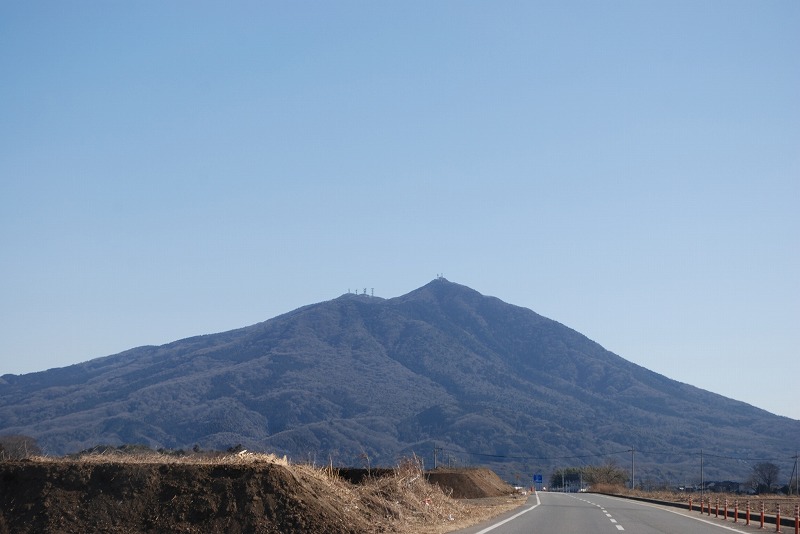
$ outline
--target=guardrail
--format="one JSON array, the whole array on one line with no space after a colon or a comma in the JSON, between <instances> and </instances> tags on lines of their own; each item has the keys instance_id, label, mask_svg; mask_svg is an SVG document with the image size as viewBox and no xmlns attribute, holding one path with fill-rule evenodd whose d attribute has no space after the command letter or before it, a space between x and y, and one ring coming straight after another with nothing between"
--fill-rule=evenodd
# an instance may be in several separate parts
<instances>
[{"instance_id":1,"label":"guardrail","mask_svg":"<svg viewBox=\"0 0 800 534\"><path fill-rule=\"evenodd\" d=\"M732 508L728 498L721 501L718 497L714 503L710 497L701 499L699 503L699 511L701 515L705 514L710 517L714 506L714 517L725 521L729 519L729 510L734 523L738 523L740 519L745 521L745 525L750 525L753 518L752 508L750 499L746 501L745 511L739 510L739 500L734 500ZM780 530L782 526L793 527L795 534L800 534L800 504L795 504L793 517L782 517L780 504L776 505L775 514L766 514L764 501L760 503L757 519L760 523L760 528L765 528L765 524L771 524L775 526L775 533L789 532ZM607 495L643 502L683 509L692 512L694 503L690 496L688 503L669 501L618 494L607 493ZM722 515L720 518L720 505L722 505Z\"/></svg>"}]
</instances>

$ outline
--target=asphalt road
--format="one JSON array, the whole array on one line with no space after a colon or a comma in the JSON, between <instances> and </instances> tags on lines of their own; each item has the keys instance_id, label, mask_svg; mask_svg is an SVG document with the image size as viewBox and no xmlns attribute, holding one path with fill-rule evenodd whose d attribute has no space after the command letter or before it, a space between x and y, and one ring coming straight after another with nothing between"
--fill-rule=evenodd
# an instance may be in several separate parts
<instances>
[{"instance_id":1,"label":"asphalt road","mask_svg":"<svg viewBox=\"0 0 800 534\"><path fill-rule=\"evenodd\" d=\"M542 492L529 498L526 505L486 523L459 531L458 534L611 534L622 532L633 534L722 534L726 532L758 532L758 525L747 527L740 523L702 516L697 512L682 511L672 508L594 494L567 494Z\"/></svg>"}]
</instances>

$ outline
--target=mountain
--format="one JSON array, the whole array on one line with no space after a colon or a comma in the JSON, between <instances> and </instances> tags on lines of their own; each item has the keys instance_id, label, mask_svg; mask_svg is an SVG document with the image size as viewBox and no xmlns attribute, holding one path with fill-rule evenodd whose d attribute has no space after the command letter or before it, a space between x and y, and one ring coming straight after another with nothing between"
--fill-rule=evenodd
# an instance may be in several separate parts
<instances>
[{"instance_id":1,"label":"mountain","mask_svg":"<svg viewBox=\"0 0 800 534\"><path fill-rule=\"evenodd\" d=\"M265 450L319 463L393 465L399 456L418 454L430 465L437 446L446 462L489 464L502 474L551 470L558 467L615 461L626 467L634 459L638 480L646 476L657 482L699 481L700 450L704 451L706 477L745 479L754 461L767 459L791 470L791 458L800 439L800 422L666 378L617 356L581 334L553 320L441 278L405 295L390 299L348 294L330 301L309 305L250 327L191 338L156 347L148 346L62 368L37 373L0 376L0 433L33 436L48 454L72 453L98 444L138 443L153 447L223 449L239 444L251 450Z\"/></svg>"}]
</instances>

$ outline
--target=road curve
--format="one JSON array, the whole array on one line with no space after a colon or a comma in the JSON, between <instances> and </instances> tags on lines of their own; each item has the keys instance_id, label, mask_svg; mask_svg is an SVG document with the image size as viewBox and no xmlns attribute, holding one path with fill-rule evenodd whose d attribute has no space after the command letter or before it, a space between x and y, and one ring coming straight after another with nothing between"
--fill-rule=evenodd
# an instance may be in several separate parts
<instances>
[{"instance_id":1,"label":"road curve","mask_svg":"<svg viewBox=\"0 0 800 534\"><path fill-rule=\"evenodd\" d=\"M685 511L680 511L667 507L597 494L570 494L542 492L531 496L525 505L490 521L458 532L458 534L611 534L622 532L633 534L723 534L727 532L757 532L759 528L747 527L740 523L705 517Z\"/></svg>"}]
</instances>

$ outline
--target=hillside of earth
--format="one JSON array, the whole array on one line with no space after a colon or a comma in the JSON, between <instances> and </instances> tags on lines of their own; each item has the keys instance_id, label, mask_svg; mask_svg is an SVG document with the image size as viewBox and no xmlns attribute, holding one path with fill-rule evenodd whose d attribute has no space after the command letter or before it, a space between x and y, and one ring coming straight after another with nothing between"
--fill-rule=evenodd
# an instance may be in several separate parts
<instances>
[{"instance_id":1,"label":"hillside of earth","mask_svg":"<svg viewBox=\"0 0 800 534\"><path fill-rule=\"evenodd\" d=\"M403 296L387 299L351 294L301 308L242 329L190 338L159 346L148 346L66 367L36 373L0 376L0 435L30 435L46 454L67 454L98 445L142 444L154 449L226 449L238 444L249 450L275 452L296 461L357 466L393 466L399 458L417 455L431 468L436 453L450 465L488 465L507 481L527 480L534 472L546 474L564 465L612 462L628 466L634 449L637 477L675 485L698 479L702 450L706 480L742 480L748 475L753 459L770 459L788 475L800 436L800 422L659 375L604 349L600 344L558 322L441 278Z\"/></svg>"}]
</instances>

